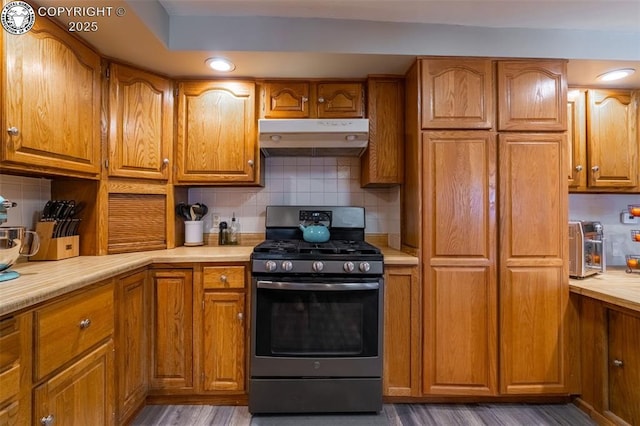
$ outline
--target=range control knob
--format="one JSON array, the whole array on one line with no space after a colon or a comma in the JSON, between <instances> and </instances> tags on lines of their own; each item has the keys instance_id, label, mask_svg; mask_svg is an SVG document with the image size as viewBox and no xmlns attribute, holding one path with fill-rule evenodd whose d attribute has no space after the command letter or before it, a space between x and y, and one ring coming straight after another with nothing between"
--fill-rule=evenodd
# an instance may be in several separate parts
<instances>
[{"instance_id":1,"label":"range control knob","mask_svg":"<svg viewBox=\"0 0 640 426\"><path fill-rule=\"evenodd\" d=\"M312 265L312 270L315 272L320 272L323 270L324 266L323 262L319 261L314 261Z\"/></svg>"},{"instance_id":2,"label":"range control knob","mask_svg":"<svg viewBox=\"0 0 640 426\"><path fill-rule=\"evenodd\" d=\"M355 268L355 267L354 263L349 261L344 263L343 268L345 272L353 272Z\"/></svg>"},{"instance_id":3,"label":"range control knob","mask_svg":"<svg viewBox=\"0 0 640 426\"><path fill-rule=\"evenodd\" d=\"M359 270L362 272L369 272L371 267L370 268L370 264L367 262L363 262L359 264Z\"/></svg>"},{"instance_id":4,"label":"range control knob","mask_svg":"<svg viewBox=\"0 0 640 426\"><path fill-rule=\"evenodd\" d=\"M271 260L269 260L265 262L265 267L266 271L271 272L275 271L277 267L277 263Z\"/></svg>"},{"instance_id":5,"label":"range control knob","mask_svg":"<svg viewBox=\"0 0 640 426\"><path fill-rule=\"evenodd\" d=\"M283 270L288 272L292 270L293 268L293 263L290 261L284 261L283 263L282 261L282 266Z\"/></svg>"}]
</instances>

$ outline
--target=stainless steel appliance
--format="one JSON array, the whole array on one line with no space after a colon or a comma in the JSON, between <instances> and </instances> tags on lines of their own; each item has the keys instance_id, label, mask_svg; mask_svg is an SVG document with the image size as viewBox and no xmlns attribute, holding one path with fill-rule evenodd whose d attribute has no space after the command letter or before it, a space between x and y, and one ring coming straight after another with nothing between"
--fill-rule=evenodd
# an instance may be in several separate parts
<instances>
[{"instance_id":1,"label":"stainless steel appliance","mask_svg":"<svg viewBox=\"0 0 640 426\"><path fill-rule=\"evenodd\" d=\"M606 260L604 244L605 240L602 223L595 221L569 221L569 276L575 278L583 278L606 271Z\"/></svg>"},{"instance_id":2,"label":"stainless steel appliance","mask_svg":"<svg viewBox=\"0 0 640 426\"><path fill-rule=\"evenodd\" d=\"M383 292L383 256L380 250L364 241L365 210L361 207L269 206L266 211L266 240L254 248L251 258L252 277L249 412L254 413L317 412L379 412L382 408ZM299 224L307 225L321 223L330 228L330 240L322 243L306 242Z\"/></svg>"}]
</instances>

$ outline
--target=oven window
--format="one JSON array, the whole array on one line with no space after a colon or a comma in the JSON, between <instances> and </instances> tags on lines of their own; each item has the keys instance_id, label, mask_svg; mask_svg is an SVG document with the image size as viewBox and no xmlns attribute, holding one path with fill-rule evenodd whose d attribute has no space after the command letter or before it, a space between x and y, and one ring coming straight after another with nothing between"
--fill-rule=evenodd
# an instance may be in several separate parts
<instances>
[{"instance_id":1,"label":"oven window","mask_svg":"<svg viewBox=\"0 0 640 426\"><path fill-rule=\"evenodd\" d=\"M378 344L378 290L336 291L309 291L257 289L256 336L256 355L263 356L329 357L334 356L376 356Z\"/></svg>"}]
</instances>

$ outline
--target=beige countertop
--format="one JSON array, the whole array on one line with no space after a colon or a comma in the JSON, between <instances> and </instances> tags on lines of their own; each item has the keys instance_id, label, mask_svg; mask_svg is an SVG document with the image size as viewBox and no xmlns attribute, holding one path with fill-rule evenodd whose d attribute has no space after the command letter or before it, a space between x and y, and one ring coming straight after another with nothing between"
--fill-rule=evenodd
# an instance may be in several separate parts
<instances>
[{"instance_id":1,"label":"beige countertop","mask_svg":"<svg viewBox=\"0 0 640 426\"><path fill-rule=\"evenodd\" d=\"M605 274L597 275L582 279L570 279L570 291L579 294L590 297L595 299L640 312L640 273L626 273L624 267L611 267Z\"/></svg>"},{"instance_id":2,"label":"beige countertop","mask_svg":"<svg viewBox=\"0 0 640 426\"><path fill-rule=\"evenodd\" d=\"M20 278L0 283L0 316L16 311L24 309L99 281L155 263L212 262L248 262L254 246L227 246L223 247L203 246L201 247L180 247L173 249L102 256L83 256L57 261L21 262L11 268L21 274ZM418 265L418 258L389 248L382 248L386 265Z\"/></svg>"}]
</instances>

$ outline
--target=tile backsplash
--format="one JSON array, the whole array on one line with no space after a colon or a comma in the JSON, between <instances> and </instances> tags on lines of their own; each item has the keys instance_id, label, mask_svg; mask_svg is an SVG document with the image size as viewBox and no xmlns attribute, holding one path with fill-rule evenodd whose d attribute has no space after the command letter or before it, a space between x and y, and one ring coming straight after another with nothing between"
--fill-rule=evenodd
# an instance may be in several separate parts
<instances>
[{"instance_id":1,"label":"tile backsplash","mask_svg":"<svg viewBox=\"0 0 640 426\"><path fill-rule=\"evenodd\" d=\"M606 259L607 265L625 265L625 254L640 254L640 243L631 240L631 230L640 229L640 225L622 224L620 220L620 213L627 210L627 205L640 203L640 196L636 194L569 194L569 220L590 220L602 222L605 238Z\"/></svg>"},{"instance_id":2,"label":"tile backsplash","mask_svg":"<svg viewBox=\"0 0 640 426\"><path fill-rule=\"evenodd\" d=\"M51 180L43 178L35 178L7 175L0 174L0 194L6 199L17 203L17 206L7 210L8 221L1 226L25 226L29 229L33 230L41 212L45 204L51 197Z\"/></svg>"},{"instance_id":3,"label":"tile backsplash","mask_svg":"<svg viewBox=\"0 0 640 426\"><path fill-rule=\"evenodd\" d=\"M364 189L360 187L360 159L355 157L267 157L265 161L265 186L261 188L248 187L228 188L190 188L189 193L189 203L201 202L207 205L210 213L205 219L205 232L217 233L212 224L212 213L218 213L222 220L229 221L234 212L241 225L241 233L263 233L265 228L265 213L267 205L318 205L365 206L366 233L381 233L389 235L389 246L400 248L400 187L374 189Z\"/></svg>"}]
</instances>

